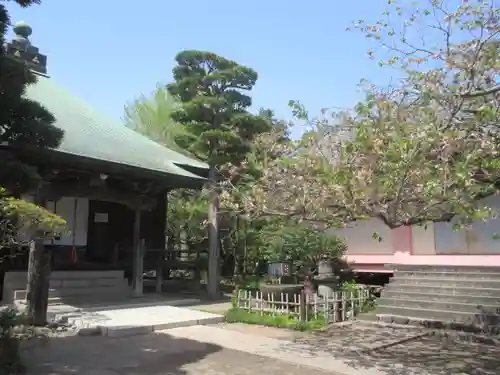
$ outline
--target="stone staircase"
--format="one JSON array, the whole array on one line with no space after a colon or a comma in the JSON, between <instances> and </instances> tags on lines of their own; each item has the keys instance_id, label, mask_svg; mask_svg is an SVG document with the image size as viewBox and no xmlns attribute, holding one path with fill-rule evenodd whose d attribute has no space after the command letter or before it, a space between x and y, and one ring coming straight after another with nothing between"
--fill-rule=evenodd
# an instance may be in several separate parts
<instances>
[{"instance_id":1,"label":"stone staircase","mask_svg":"<svg viewBox=\"0 0 500 375\"><path fill-rule=\"evenodd\" d=\"M377 302L375 312L376 320L387 323L406 324L417 324L432 328L439 328L458 329L464 331L499 334L500 330L500 267L475 267L390 265L394 270L394 276L386 286Z\"/></svg>"},{"instance_id":2,"label":"stone staircase","mask_svg":"<svg viewBox=\"0 0 500 375\"><path fill-rule=\"evenodd\" d=\"M56 304L64 300L92 298L113 299L130 297L131 289L128 284L123 271L55 271L51 273L49 295L49 304ZM2 303L6 304L16 304L24 302L26 297L27 272L6 272L4 279Z\"/></svg>"}]
</instances>

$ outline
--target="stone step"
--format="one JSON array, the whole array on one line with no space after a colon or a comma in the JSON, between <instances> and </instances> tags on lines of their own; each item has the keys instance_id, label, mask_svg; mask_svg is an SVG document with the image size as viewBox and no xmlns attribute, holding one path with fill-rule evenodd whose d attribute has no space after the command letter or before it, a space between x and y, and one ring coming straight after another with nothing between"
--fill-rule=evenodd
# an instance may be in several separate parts
<instances>
[{"instance_id":1,"label":"stone step","mask_svg":"<svg viewBox=\"0 0 500 375\"><path fill-rule=\"evenodd\" d=\"M478 315L473 313L456 311L452 312L448 310L440 310L410 307L398 307L394 306L378 305L376 308L375 312L379 319L385 317L398 316L408 320L435 322L438 326L435 327L445 327L453 329L454 326L480 328L485 324ZM495 315L490 318L496 321L500 321L500 315ZM402 323L395 321L396 323L405 324L407 323Z\"/></svg>"},{"instance_id":2,"label":"stone step","mask_svg":"<svg viewBox=\"0 0 500 375\"><path fill-rule=\"evenodd\" d=\"M423 270L415 271L406 270L402 271L396 271L394 274L394 278L397 279L402 277L408 279L414 278L419 279L423 278L432 279L443 279L472 280L485 280L500 281L500 273L488 272L465 272L439 271L431 271Z\"/></svg>"},{"instance_id":3,"label":"stone step","mask_svg":"<svg viewBox=\"0 0 500 375\"><path fill-rule=\"evenodd\" d=\"M61 288L67 288L90 287L113 287L111 286L121 287L128 284L127 280L123 278L92 278L88 279L77 279L49 280L50 288L58 289Z\"/></svg>"},{"instance_id":4,"label":"stone step","mask_svg":"<svg viewBox=\"0 0 500 375\"><path fill-rule=\"evenodd\" d=\"M61 302L61 298L57 297L50 297L49 296L48 301L49 306L54 305L60 304ZM27 303L26 300L27 299L20 299L18 300L14 300L13 302L15 306L20 307L25 307Z\"/></svg>"},{"instance_id":5,"label":"stone step","mask_svg":"<svg viewBox=\"0 0 500 375\"><path fill-rule=\"evenodd\" d=\"M462 287L479 288L489 288L500 289L500 280L474 280L476 279L467 280L455 278L436 278L432 279L426 278L418 278L414 277L410 278L399 277L391 279L389 285L394 285L403 286L408 285L438 287L454 287L458 288Z\"/></svg>"},{"instance_id":6,"label":"stone step","mask_svg":"<svg viewBox=\"0 0 500 375\"><path fill-rule=\"evenodd\" d=\"M462 303L468 303L480 305L498 305L500 308L500 296L485 296L469 294L453 294L435 293L415 292L411 292L404 290L399 291L397 290L383 290L381 296L383 298L387 298L406 299L415 300L434 301ZM449 291L452 292L456 290L454 289ZM473 290L469 291L473 293Z\"/></svg>"},{"instance_id":7,"label":"stone step","mask_svg":"<svg viewBox=\"0 0 500 375\"><path fill-rule=\"evenodd\" d=\"M471 303L440 301L433 301L402 298L391 298L383 297L378 300L377 303L384 306L389 306L413 308L423 308L427 309L445 311L447 310L451 312L463 312L480 315L488 315L493 314L495 315L500 313L500 304L488 305L480 305Z\"/></svg>"},{"instance_id":8,"label":"stone step","mask_svg":"<svg viewBox=\"0 0 500 375\"><path fill-rule=\"evenodd\" d=\"M463 334L486 335L492 337L500 337L500 330L498 326L493 327L488 331L479 325L475 325L460 323L456 321L444 321L431 318L414 317L403 315L398 315L393 313L389 314L380 313L376 314L377 318L377 322L371 322L373 324L385 324L401 326L407 325L422 328L426 328L436 333L459 332ZM365 322L366 325L370 322Z\"/></svg>"},{"instance_id":9,"label":"stone step","mask_svg":"<svg viewBox=\"0 0 500 375\"><path fill-rule=\"evenodd\" d=\"M127 285L120 286L113 286L91 287L77 287L71 288L49 289L49 298L62 298L66 297L87 296L108 294L115 295L122 295L120 294L126 295L130 294L130 287ZM14 295L14 301L19 300L26 300L27 291L25 290L14 290L13 297Z\"/></svg>"},{"instance_id":10,"label":"stone step","mask_svg":"<svg viewBox=\"0 0 500 375\"><path fill-rule=\"evenodd\" d=\"M428 265L411 265L393 264L389 264L385 266L396 271L409 271L432 272L452 272L461 273L465 272L474 273L500 273L500 267L490 266L491 267L475 266L450 266Z\"/></svg>"},{"instance_id":11,"label":"stone step","mask_svg":"<svg viewBox=\"0 0 500 375\"><path fill-rule=\"evenodd\" d=\"M124 275L123 271L53 271L50 276L50 280L85 280L108 279L123 279ZM5 280L8 283L12 283L16 284L20 283L23 284L27 282L27 272L23 271L17 272L7 272Z\"/></svg>"},{"instance_id":12,"label":"stone step","mask_svg":"<svg viewBox=\"0 0 500 375\"><path fill-rule=\"evenodd\" d=\"M384 292L416 293L422 293L438 295L465 295L481 297L487 297L500 298L500 288L496 289L491 287L481 288L470 287L469 285L465 286L454 287L439 285L418 285L400 284L388 283L384 289Z\"/></svg>"}]
</instances>

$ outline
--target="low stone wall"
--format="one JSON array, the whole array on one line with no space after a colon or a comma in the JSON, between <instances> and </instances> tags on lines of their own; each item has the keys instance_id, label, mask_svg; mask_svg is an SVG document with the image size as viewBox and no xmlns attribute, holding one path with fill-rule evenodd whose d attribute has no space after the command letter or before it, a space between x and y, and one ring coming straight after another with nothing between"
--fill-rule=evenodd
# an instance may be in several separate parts
<instances>
[{"instance_id":1,"label":"low stone wall","mask_svg":"<svg viewBox=\"0 0 500 375\"><path fill-rule=\"evenodd\" d=\"M108 271L55 271L51 273L50 282L50 288L62 290L69 288L93 288L112 287L124 280L124 271L118 270L112 270ZM4 276L2 300L3 303L11 303L14 299L14 291L25 290L27 283L27 271L7 271Z\"/></svg>"}]
</instances>

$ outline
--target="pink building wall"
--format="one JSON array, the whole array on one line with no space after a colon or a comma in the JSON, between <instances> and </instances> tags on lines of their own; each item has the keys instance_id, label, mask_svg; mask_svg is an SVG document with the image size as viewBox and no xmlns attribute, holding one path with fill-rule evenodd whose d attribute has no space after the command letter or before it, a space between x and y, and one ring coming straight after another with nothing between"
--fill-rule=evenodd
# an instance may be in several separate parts
<instances>
[{"instance_id":1,"label":"pink building wall","mask_svg":"<svg viewBox=\"0 0 500 375\"><path fill-rule=\"evenodd\" d=\"M346 257L348 262L352 263L355 270L369 272L391 272L390 268L384 267L387 264L428 265L437 265L500 266L500 239L494 238L500 235L500 218L493 218L485 221L479 221L472 224L470 228L458 231L453 230L453 223L433 223L424 228L416 226L398 228L392 231L379 220L374 219L340 230L335 230L334 233L345 238L348 248ZM483 200L481 204L500 209L500 196L493 196ZM381 239L377 240L372 237L375 231Z\"/></svg>"}]
</instances>

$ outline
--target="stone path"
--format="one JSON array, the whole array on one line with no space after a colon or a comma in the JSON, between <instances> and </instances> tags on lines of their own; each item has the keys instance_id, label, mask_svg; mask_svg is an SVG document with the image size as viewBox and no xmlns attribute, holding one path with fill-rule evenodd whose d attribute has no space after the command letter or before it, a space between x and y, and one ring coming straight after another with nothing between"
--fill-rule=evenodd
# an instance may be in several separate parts
<instances>
[{"instance_id":1,"label":"stone path","mask_svg":"<svg viewBox=\"0 0 500 375\"><path fill-rule=\"evenodd\" d=\"M174 337L164 332L140 336L133 336L125 338L99 337L74 337L63 339L53 339L44 346L38 346L24 352L28 375L184 375L273 375L282 373L289 375L341 375L334 372L327 372L316 369L235 350L211 344Z\"/></svg>"},{"instance_id":2,"label":"stone path","mask_svg":"<svg viewBox=\"0 0 500 375\"><path fill-rule=\"evenodd\" d=\"M373 369L366 370L362 369L359 370L349 366L331 354L319 348L313 348L307 344L301 344L279 339L238 332L234 330L229 330L215 326L191 326L193 327L177 328L161 331L177 338L199 341L210 344L233 349L255 355L263 356L286 362L313 368L320 371L329 371L335 374L352 375L384 375L384 373Z\"/></svg>"},{"instance_id":3,"label":"stone path","mask_svg":"<svg viewBox=\"0 0 500 375\"><path fill-rule=\"evenodd\" d=\"M211 374L215 375L246 374L250 375L284 373L292 375L410 375L500 375L500 347L472 344L436 337L423 336L421 331L359 325L336 327L320 332L297 334L293 332L255 326L219 324L217 325L181 327L159 331L151 334L117 338L109 337L69 337L53 338L44 346L37 345L23 352L31 375L66 375L77 373L81 375L144 375Z\"/></svg>"},{"instance_id":4,"label":"stone path","mask_svg":"<svg viewBox=\"0 0 500 375\"><path fill-rule=\"evenodd\" d=\"M496 375L500 375L500 347L466 343L449 338L422 336L422 331L398 329L387 327L354 326L334 327L322 332L297 336L294 341L265 337L226 329L222 326L189 327L164 331L175 337L201 341L275 359L316 368L323 371L331 371L346 375Z\"/></svg>"},{"instance_id":5,"label":"stone path","mask_svg":"<svg viewBox=\"0 0 500 375\"><path fill-rule=\"evenodd\" d=\"M378 327L363 325L349 327L333 327L324 332L318 332L296 339L293 344L283 346L284 350L294 351L299 350L309 350L312 354L319 349L340 360L352 369L363 370L376 369L388 375L424 374L441 375L500 375L500 346L469 343L453 338L445 338L438 336L423 336L416 330L414 338L404 328ZM394 339L398 338L402 339L399 343Z\"/></svg>"},{"instance_id":6,"label":"stone path","mask_svg":"<svg viewBox=\"0 0 500 375\"><path fill-rule=\"evenodd\" d=\"M353 324L337 325L323 331L317 331L295 340L295 344L302 347L309 347L314 351L318 348L330 353L356 352L361 353L375 350L379 350L397 344L413 341L428 334L428 330L419 329L414 327L403 326L397 327L383 327L372 324L365 324L357 322Z\"/></svg>"}]
</instances>

